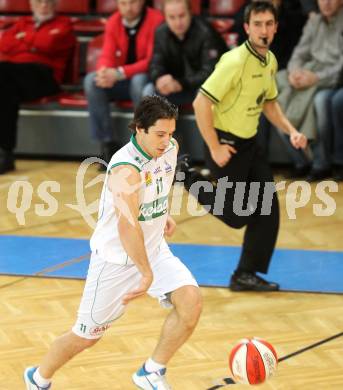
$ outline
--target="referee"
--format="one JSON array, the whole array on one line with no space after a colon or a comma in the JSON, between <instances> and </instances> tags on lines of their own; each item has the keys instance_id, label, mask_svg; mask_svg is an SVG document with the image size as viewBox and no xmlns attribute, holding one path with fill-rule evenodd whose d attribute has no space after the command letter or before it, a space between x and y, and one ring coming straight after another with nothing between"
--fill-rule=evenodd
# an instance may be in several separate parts
<instances>
[{"instance_id":1,"label":"referee","mask_svg":"<svg viewBox=\"0 0 343 390\"><path fill-rule=\"evenodd\" d=\"M295 129L284 115L277 101L277 88L275 80L277 69L277 60L269 48L277 29L277 11L269 1L253 1L245 8L244 27L249 39L240 46L224 54L213 72L201 87L193 104L198 127L207 145L206 156L211 172L217 181L224 178L228 183L233 183L231 187L227 186L224 197L224 206L220 218L228 225L234 228L246 227L241 255L238 265L231 278L230 287L232 291L277 291L280 285L265 280L255 273L267 273L277 238L279 227L279 206L276 192L272 190L269 208L266 213L266 206L262 199L268 190L264 190L266 183L274 184L271 168L257 143L256 137L258 123L261 112L278 128L289 134L292 145L296 148L306 148L307 139ZM257 203L250 202L249 187L259 182ZM244 207L236 208L240 200ZM241 197L242 181L245 186Z\"/></svg>"}]
</instances>

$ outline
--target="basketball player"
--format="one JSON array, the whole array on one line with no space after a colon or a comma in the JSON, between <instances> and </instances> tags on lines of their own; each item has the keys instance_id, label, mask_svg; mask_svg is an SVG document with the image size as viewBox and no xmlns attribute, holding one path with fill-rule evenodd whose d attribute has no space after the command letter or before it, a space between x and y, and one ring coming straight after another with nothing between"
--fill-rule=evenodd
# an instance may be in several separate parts
<instances>
[{"instance_id":1,"label":"basketball player","mask_svg":"<svg viewBox=\"0 0 343 390\"><path fill-rule=\"evenodd\" d=\"M90 243L92 252L87 278L76 322L71 331L58 338L53 344L39 366L26 368L24 375L27 390L40 390L50 388L52 377L55 371L77 354L96 343L110 326L123 314L128 303L146 293L158 299L163 306L172 308L164 323L159 341L151 356L133 376L133 381L140 389L165 390L170 389L165 376L167 363L192 333L198 321L201 312L202 302L199 287L190 272L179 259L172 254L164 238L171 235L175 229L175 223L168 213L168 195L172 185L176 164L178 147L173 137L177 116L177 108L164 98L156 96L145 97L136 109L133 121L130 126L133 132L130 142L113 155L108 168L100 200L99 219Z\"/></svg>"},{"instance_id":2,"label":"basketball player","mask_svg":"<svg viewBox=\"0 0 343 390\"><path fill-rule=\"evenodd\" d=\"M193 105L198 126L207 146L207 160L212 174L218 181L222 179L232 184L231 188L225 188L225 193L221 194L225 200L223 211L220 218L230 227L239 228L246 226L242 251L238 266L231 278L230 287L232 291L274 291L279 289L279 284L267 281L255 273L267 273L278 234L279 224L279 207L276 191L273 192L271 201L267 209L263 209L262 200L267 189L266 183L273 185L273 175L266 156L262 152L257 143L257 126L261 111L278 128L289 134L292 145L296 148L306 148L307 139L297 131L283 114L277 101L277 89L275 79L277 68L277 60L269 48L277 29L277 11L270 1L252 1L245 9L245 20L244 27L249 39L244 44L224 54L213 72L201 87ZM250 183L259 184L257 202L250 202ZM237 187L246 182L246 186L237 203ZM243 200L245 211L236 206Z\"/></svg>"}]
</instances>

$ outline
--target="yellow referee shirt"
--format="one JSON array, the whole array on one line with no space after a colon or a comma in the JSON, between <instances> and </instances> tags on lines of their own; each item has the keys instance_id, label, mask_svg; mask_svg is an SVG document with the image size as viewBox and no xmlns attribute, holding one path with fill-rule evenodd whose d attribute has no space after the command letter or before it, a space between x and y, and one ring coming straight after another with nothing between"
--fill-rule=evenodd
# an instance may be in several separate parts
<instances>
[{"instance_id":1,"label":"yellow referee shirt","mask_svg":"<svg viewBox=\"0 0 343 390\"><path fill-rule=\"evenodd\" d=\"M270 50L265 57L261 56L251 45L248 40L244 44L224 54L217 64L213 72L199 90L213 102L214 127L220 130L228 132L242 138L250 138L256 134L260 114L263 109L263 105L266 100L273 100L277 98L277 88L275 79L275 75L277 71L277 60Z\"/></svg>"}]
</instances>

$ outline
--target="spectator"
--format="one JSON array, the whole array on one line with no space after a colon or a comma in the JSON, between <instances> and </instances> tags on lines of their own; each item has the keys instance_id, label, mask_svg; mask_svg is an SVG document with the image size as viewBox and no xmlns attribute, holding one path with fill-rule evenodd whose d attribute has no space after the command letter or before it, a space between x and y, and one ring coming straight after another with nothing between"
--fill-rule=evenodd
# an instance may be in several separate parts
<instances>
[{"instance_id":1,"label":"spectator","mask_svg":"<svg viewBox=\"0 0 343 390\"><path fill-rule=\"evenodd\" d=\"M14 151L17 140L17 125L19 106L22 102L38 99L42 97L53 95L59 92L59 84L62 82L66 66L75 44L75 38L72 31L72 27L69 17L55 16L56 0L31 0L30 3L33 15L21 17L15 24L4 32L0 39L0 114L2 121L0 136L0 147L1 151L0 162L0 175L15 169Z\"/></svg>"},{"instance_id":2,"label":"spectator","mask_svg":"<svg viewBox=\"0 0 343 390\"><path fill-rule=\"evenodd\" d=\"M315 110L318 120L317 119L318 129L317 148L319 152L314 155L313 166L319 166L321 170L330 170L333 166L333 178L338 181L343 181L343 87L336 89L327 89L320 91L315 95L314 104Z\"/></svg>"},{"instance_id":3,"label":"spectator","mask_svg":"<svg viewBox=\"0 0 343 390\"><path fill-rule=\"evenodd\" d=\"M141 97L142 90L148 79L147 72L153 49L153 40L155 29L163 20L163 16L159 11L146 6L144 0L117 0L118 10L107 22L102 52L97 64L97 71L87 75L84 82L85 91L88 99L91 131L94 138L101 142L102 152L102 157L107 163L113 154L119 147L118 142L114 141L110 115L110 101L131 100L136 107Z\"/></svg>"},{"instance_id":4,"label":"spectator","mask_svg":"<svg viewBox=\"0 0 343 390\"><path fill-rule=\"evenodd\" d=\"M150 66L150 77L153 82L144 87L143 96L151 95L155 93L165 96L175 104L183 104L192 103L196 95L197 90L210 74L222 53L227 50L225 43L217 32L207 23L198 17L192 15L190 0L165 0L163 4L163 10L166 22L156 30L153 56Z\"/></svg>"},{"instance_id":5,"label":"spectator","mask_svg":"<svg viewBox=\"0 0 343 390\"><path fill-rule=\"evenodd\" d=\"M339 73L343 65L343 13L341 0L318 0L320 13L309 18L300 40L293 53L286 70L278 72L277 79L279 85L280 95L279 100L286 113L294 126L298 127L302 133L312 140L316 138L316 129L317 125L313 107L313 98L316 92L320 89L334 87L338 81ZM314 158L311 170L307 177L309 182L323 179L331 175L328 167L322 164L321 147L320 142L314 141L312 146ZM286 139L287 146L295 165L295 176L300 176L308 170L310 165L308 158L302 151L294 151Z\"/></svg>"}]
</instances>

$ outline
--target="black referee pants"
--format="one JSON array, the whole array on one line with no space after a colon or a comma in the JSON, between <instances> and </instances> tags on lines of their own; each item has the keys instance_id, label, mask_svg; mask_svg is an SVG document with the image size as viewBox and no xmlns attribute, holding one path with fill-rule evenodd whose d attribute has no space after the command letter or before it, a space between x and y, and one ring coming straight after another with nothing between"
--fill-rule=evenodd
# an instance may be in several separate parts
<instances>
[{"instance_id":1,"label":"black referee pants","mask_svg":"<svg viewBox=\"0 0 343 390\"><path fill-rule=\"evenodd\" d=\"M22 103L59 93L59 86L55 80L53 74L53 70L49 67L45 65L33 63L22 63L0 62L0 118L1 122L0 133L0 148L7 151L11 151L15 148L17 140L17 125L19 106Z\"/></svg>"},{"instance_id":2,"label":"black referee pants","mask_svg":"<svg viewBox=\"0 0 343 390\"><path fill-rule=\"evenodd\" d=\"M275 191L274 181L271 169L255 137L248 139L243 139L228 133L217 130L218 136L221 143L227 143L233 146L237 151L226 166L221 168L212 159L207 148L206 153L206 160L209 168L216 181L216 192L210 193L201 192L198 197L201 204L211 204L211 213L219 218L230 227L239 228L246 226L241 254L237 269L254 272L267 273L269 265L275 246L279 228L279 207L277 195Z\"/></svg>"}]
</instances>

